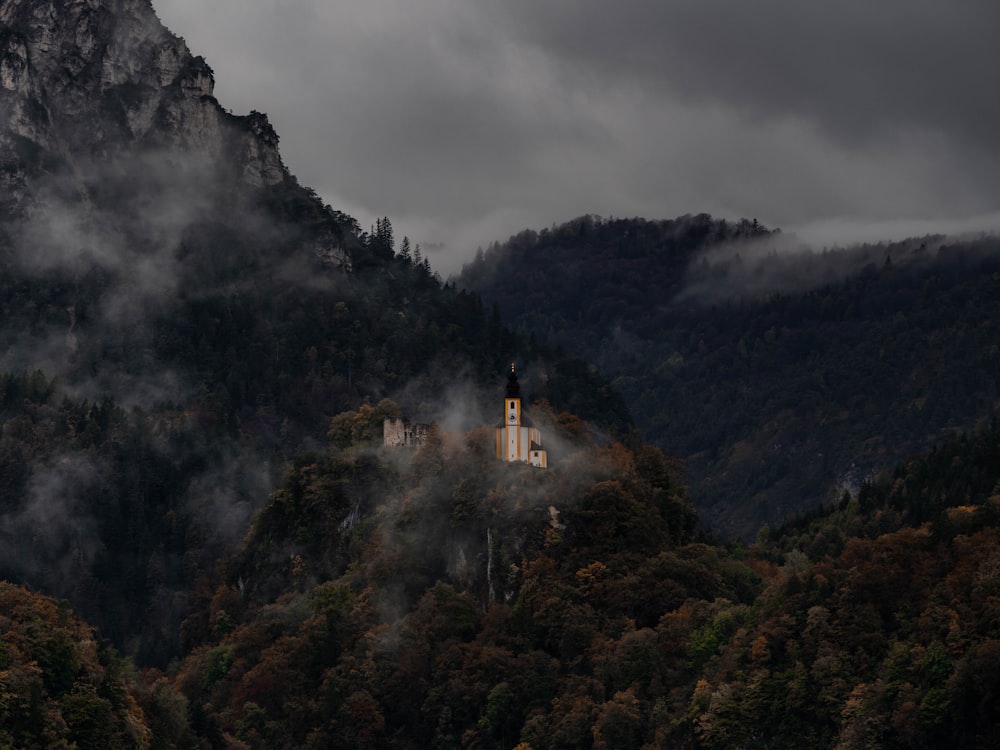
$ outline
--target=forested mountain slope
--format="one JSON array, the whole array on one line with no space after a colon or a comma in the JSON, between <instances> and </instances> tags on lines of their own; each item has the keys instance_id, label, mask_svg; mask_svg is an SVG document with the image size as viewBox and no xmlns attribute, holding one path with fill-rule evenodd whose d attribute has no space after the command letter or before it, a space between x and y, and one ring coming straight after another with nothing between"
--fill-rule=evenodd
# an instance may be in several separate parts
<instances>
[{"instance_id":1,"label":"forested mountain slope","mask_svg":"<svg viewBox=\"0 0 1000 750\"><path fill-rule=\"evenodd\" d=\"M14 748L105 748L116 750L149 746L151 733L142 710L135 698L139 690L127 663L107 642L97 638L93 628L77 618L65 602L59 602L0 581L0 746Z\"/></svg>"},{"instance_id":2,"label":"forested mountain slope","mask_svg":"<svg viewBox=\"0 0 1000 750\"><path fill-rule=\"evenodd\" d=\"M0 474L0 575L70 600L79 611L143 663L164 664L179 652L178 625L190 609L190 592L245 530L292 455L324 443L332 416L391 394L411 419L473 425L485 419L481 406L514 359L520 363L527 395L576 411L604 431L628 432L630 417L607 383L582 363L542 350L486 314L478 298L443 284L383 219L368 233L299 184L281 163L277 135L260 112L234 116L215 100L210 66L161 25L148 0L55 0L43 3L0 0Z\"/></svg>"},{"instance_id":3,"label":"forested mountain slope","mask_svg":"<svg viewBox=\"0 0 1000 750\"><path fill-rule=\"evenodd\" d=\"M193 705L205 700L219 739L235 736L252 747L339 745L357 747L485 746L545 748L678 747L702 748L889 747L987 747L998 739L994 582L1000 517L1000 428L956 436L927 455L880 476L839 507L776 531L753 547L722 549L692 540L676 474L655 449L579 446L562 471L547 475L494 464L485 472L475 433L417 454L398 474L363 455L339 454L300 466L269 506L205 613L222 638L194 653L178 675L178 686ZM349 550L340 566L344 573L314 587L310 580L321 563L274 514L332 534L314 550ZM398 495L359 526L333 531L368 481L385 482L388 476L399 482ZM250 593L250 581L262 574L259 552L296 545L301 554L268 574L284 578L284 593L268 605Z\"/></svg>"},{"instance_id":4,"label":"forested mountain slope","mask_svg":"<svg viewBox=\"0 0 1000 750\"><path fill-rule=\"evenodd\" d=\"M995 413L1000 399L996 374L1000 353L1000 240L994 237L958 239L930 237L905 242L814 252L748 221L729 223L702 215L667 221L579 219L539 233L525 232L491 248L466 267L455 283L481 293L518 330L580 354L610 376L650 441L686 460L694 505L724 535L752 538L762 523L778 523L871 474L937 442L951 428L970 429L978 419Z\"/></svg>"},{"instance_id":5,"label":"forested mountain slope","mask_svg":"<svg viewBox=\"0 0 1000 750\"><path fill-rule=\"evenodd\" d=\"M437 436L415 453L354 447L301 458L266 507L243 544L185 626L190 654L166 676L151 671L134 688L159 747L181 747L195 735L210 747L492 747L549 750L630 747L727 748L884 748L990 747L999 739L995 589L1000 522L1000 427L955 436L929 454L883 474L837 507L772 532L752 546L711 546L691 537L691 517L675 467L653 447L590 444L564 415L559 433L568 450L551 473L494 461L485 431Z\"/></svg>"}]
</instances>

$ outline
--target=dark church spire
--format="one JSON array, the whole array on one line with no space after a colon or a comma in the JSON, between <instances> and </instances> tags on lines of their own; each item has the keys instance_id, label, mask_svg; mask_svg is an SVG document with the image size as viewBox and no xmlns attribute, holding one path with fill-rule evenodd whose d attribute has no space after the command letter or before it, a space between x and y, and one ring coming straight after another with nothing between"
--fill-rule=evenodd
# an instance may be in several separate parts
<instances>
[{"instance_id":1,"label":"dark church spire","mask_svg":"<svg viewBox=\"0 0 1000 750\"><path fill-rule=\"evenodd\" d=\"M518 379L515 370L515 364L512 362L510 372L508 376L508 380L506 388L506 393L508 398L519 398L520 395Z\"/></svg>"}]
</instances>

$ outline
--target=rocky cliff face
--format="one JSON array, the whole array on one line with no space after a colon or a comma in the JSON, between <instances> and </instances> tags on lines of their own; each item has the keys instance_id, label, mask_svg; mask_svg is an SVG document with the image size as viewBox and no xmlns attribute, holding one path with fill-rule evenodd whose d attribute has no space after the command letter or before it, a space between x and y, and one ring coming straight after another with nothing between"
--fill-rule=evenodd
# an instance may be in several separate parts
<instances>
[{"instance_id":1,"label":"rocky cliff face","mask_svg":"<svg viewBox=\"0 0 1000 750\"><path fill-rule=\"evenodd\" d=\"M323 205L317 194L301 186L282 164L276 134L264 114L232 115L214 98L212 69L160 23L149 0L0 0L0 371L41 370L72 383L87 382L95 372L114 380L122 373L107 367L110 352L149 350L148 329L181 326L192 312L190 301L228 295L235 288L254 288L265 299L283 293L278 287L313 281L316 269L350 271L359 240L356 221ZM178 348L130 365L130 377L170 370ZM160 342L198 334L200 323Z\"/></svg>"},{"instance_id":2,"label":"rocky cliff face","mask_svg":"<svg viewBox=\"0 0 1000 750\"><path fill-rule=\"evenodd\" d=\"M254 187L277 185L290 178L279 156L276 135L262 114L240 117L227 113L213 96L213 72L202 58L192 56L183 40L164 29L148 0L0 0L0 210L10 217L25 213L44 190L45 178L58 177L60 191L76 191L82 199L93 198L85 176L94 166L152 150L178 150L226 168L238 182Z\"/></svg>"}]
</instances>

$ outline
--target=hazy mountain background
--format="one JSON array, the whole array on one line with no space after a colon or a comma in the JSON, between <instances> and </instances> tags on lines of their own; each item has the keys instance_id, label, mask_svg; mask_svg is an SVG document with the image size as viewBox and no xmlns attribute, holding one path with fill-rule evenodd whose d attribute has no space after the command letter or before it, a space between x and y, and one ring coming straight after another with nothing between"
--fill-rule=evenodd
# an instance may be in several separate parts
<instances>
[{"instance_id":1,"label":"hazy mountain background","mask_svg":"<svg viewBox=\"0 0 1000 750\"><path fill-rule=\"evenodd\" d=\"M927 236L899 242L816 249L799 240L746 219L731 223L702 214L663 221L585 217L538 232L528 230L489 247L463 269L455 283L477 291L518 331L586 358L610 377L648 440L685 460L693 501L707 523L725 536L752 539L762 524L774 524L859 488L868 477L944 439L950 430L967 430L997 414L1000 403L996 374L1000 347L1000 241L994 234L959 237Z\"/></svg>"}]
</instances>

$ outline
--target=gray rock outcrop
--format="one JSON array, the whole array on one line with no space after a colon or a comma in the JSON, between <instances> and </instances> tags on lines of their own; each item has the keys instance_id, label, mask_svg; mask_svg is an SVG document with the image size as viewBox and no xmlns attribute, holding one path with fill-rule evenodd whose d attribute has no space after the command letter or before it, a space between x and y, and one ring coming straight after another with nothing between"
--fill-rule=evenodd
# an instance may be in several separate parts
<instances>
[{"instance_id":1,"label":"gray rock outcrop","mask_svg":"<svg viewBox=\"0 0 1000 750\"><path fill-rule=\"evenodd\" d=\"M98 164L153 151L180 151L228 170L236 181L252 188L270 187L291 179L278 153L278 139L264 115L234 116L223 109L215 98L213 72L203 58L192 56L183 40L169 32L158 19L149 0L0 0L0 215L14 217L28 212L44 186L56 178L60 192L75 191L84 202L92 197L85 175Z\"/></svg>"}]
</instances>

